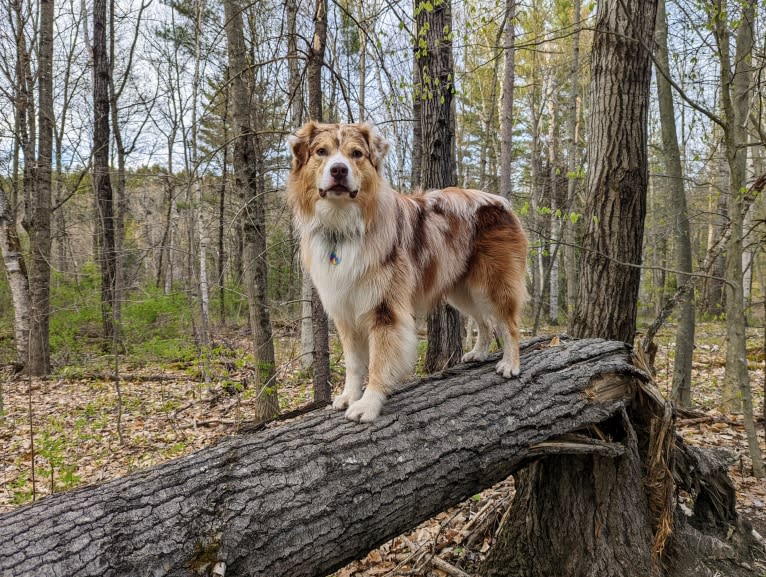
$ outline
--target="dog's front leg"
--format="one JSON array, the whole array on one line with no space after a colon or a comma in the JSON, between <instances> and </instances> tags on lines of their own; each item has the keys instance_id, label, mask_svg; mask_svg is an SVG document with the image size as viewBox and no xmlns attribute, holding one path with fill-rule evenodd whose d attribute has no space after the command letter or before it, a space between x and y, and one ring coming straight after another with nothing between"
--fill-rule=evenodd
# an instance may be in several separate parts
<instances>
[{"instance_id":1,"label":"dog's front leg","mask_svg":"<svg viewBox=\"0 0 766 577\"><path fill-rule=\"evenodd\" d=\"M368 372L369 344L366 332L361 331L341 320L336 319L335 322L341 342L345 359L345 382L342 394L335 398L333 407L340 410L344 409L362 397L362 386Z\"/></svg>"},{"instance_id":2,"label":"dog's front leg","mask_svg":"<svg viewBox=\"0 0 766 577\"><path fill-rule=\"evenodd\" d=\"M386 398L412 371L417 358L417 337L413 315L403 307L396 308L384 300L373 312L370 322L369 344L370 356L368 385L361 399L351 404L345 414L348 419L364 422L372 422L379 415Z\"/></svg>"}]
</instances>

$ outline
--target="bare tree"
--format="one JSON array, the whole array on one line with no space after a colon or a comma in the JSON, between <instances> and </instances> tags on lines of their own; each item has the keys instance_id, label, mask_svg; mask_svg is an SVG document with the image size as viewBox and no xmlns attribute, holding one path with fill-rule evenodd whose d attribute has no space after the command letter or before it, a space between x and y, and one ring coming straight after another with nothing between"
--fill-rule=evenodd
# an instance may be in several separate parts
<instances>
[{"instance_id":1,"label":"bare tree","mask_svg":"<svg viewBox=\"0 0 766 577\"><path fill-rule=\"evenodd\" d=\"M46 375L50 370L49 325L50 304L51 218L52 167L54 120L53 93L53 34L54 12L53 0L41 0L39 18L38 74L38 124L39 136L35 167L34 189L28 216L30 240L29 284L30 292L30 328L28 373L35 375Z\"/></svg>"},{"instance_id":2,"label":"bare tree","mask_svg":"<svg viewBox=\"0 0 766 577\"><path fill-rule=\"evenodd\" d=\"M673 231L676 243L676 267L679 272L678 284L687 283L692 269L692 254L689 222L681 159L676 128L675 112L670 82L663 74L657 73L657 84L662 134L663 156L670 195L672 217L674 222ZM689 293L679 304L679 319L676 334L676 346L672 386L672 398L680 407L691 407L691 375L695 328L695 311L693 293ZM665 0L659 0L658 5L655 38L655 57L662 70L669 70L667 36L668 32Z\"/></svg>"},{"instance_id":3,"label":"bare tree","mask_svg":"<svg viewBox=\"0 0 766 577\"><path fill-rule=\"evenodd\" d=\"M101 272L101 305L103 332L104 338L109 341L113 340L115 333L114 320L114 304L116 273L115 214L113 203L113 193L109 168L110 120L110 101L109 88L111 80L111 69L108 56L107 33L108 28L107 7L108 0L93 0L93 23L92 48L94 72L93 83L94 122L93 127L93 183L96 199L99 247L99 260Z\"/></svg>"},{"instance_id":4,"label":"bare tree","mask_svg":"<svg viewBox=\"0 0 766 577\"><path fill-rule=\"evenodd\" d=\"M567 312L571 313L574 308L577 286L578 269L575 250L575 227L576 219L570 216L578 211L577 194L577 185L580 180L578 172L580 167L579 156L580 147L578 141L579 134L580 90L579 80L580 74L580 30L582 26L581 21L581 0L575 0L573 4L573 18L575 29L572 38L572 51L569 76L570 92L568 96L567 127L567 182L566 205L569 214L565 215L566 222L565 229L565 245L564 252L565 256Z\"/></svg>"},{"instance_id":5,"label":"bare tree","mask_svg":"<svg viewBox=\"0 0 766 577\"><path fill-rule=\"evenodd\" d=\"M322 73L327 37L327 0L316 0L314 15L314 31L308 55L307 70L308 104L308 114L310 119L322 122L323 118ZM313 380L315 401L329 401L331 396L329 362L329 340L328 319L315 288L312 286L311 294L314 354L313 355L314 373ZM308 277L304 272L304 284ZM307 294L304 288L303 295Z\"/></svg>"},{"instance_id":6,"label":"bare tree","mask_svg":"<svg viewBox=\"0 0 766 577\"><path fill-rule=\"evenodd\" d=\"M501 122L500 194L510 200L512 193L511 169L512 155L513 113L515 73L514 69L515 61L515 30L516 0L506 0L504 51L505 63L503 75L503 84Z\"/></svg>"},{"instance_id":7,"label":"bare tree","mask_svg":"<svg viewBox=\"0 0 766 577\"><path fill-rule=\"evenodd\" d=\"M250 314L250 325L253 333L258 393L257 420L265 420L277 414L279 409L275 378L275 358L266 288L268 280L266 260L266 238L264 196L259 184L260 176L258 172L259 165L250 113L251 105L250 98L252 82L252 72L247 63L244 38L242 9L237 0L224 0L224 15L228 49L234 122L234 167L238 186L243 190L245 199L244 221L246 262L245 267L245 281Z\"/></svg>"},{"instance_id":8,"label":"bare tree","mask_svg":"<svg viewBox=\"0 0 766 577\"><path fill-rule=\"evenodd\" d=\"M752 77L752 55L754 44L755 0L747 0L741 4L741 12L736 33L736 45L733 70L730 52L730 24L723 1L714 3L712 16L713 28L721 61L721 101L724 120L727 128L724 133L729 173L729 191L728 216L731 233L726 248L726 304L727 349L722 400L725 408L729 410L743 409L754 475L759 478L766 474L753 419L753 404L747 365L743 279L742 270L744 204L748 142L747 129Z\"/></svg>"}]
</instances>

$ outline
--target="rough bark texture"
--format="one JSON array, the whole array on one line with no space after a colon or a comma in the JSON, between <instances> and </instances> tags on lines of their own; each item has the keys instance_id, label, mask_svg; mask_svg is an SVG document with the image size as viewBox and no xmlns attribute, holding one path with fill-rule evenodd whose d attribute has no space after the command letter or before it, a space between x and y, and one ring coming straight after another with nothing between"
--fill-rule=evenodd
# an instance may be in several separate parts
<instances>
[{"instance_id":1,"label":"rough bark texture","mask_svg":"<svg viewBox=\"0 0 766 577\"><path fill-rule=\"evenodd\" d=\"M457 185L456 166L454 148L454 122L453 111L454 71L452 51L452 29L451 0L432 6L425 2L416 2L414 7L417 32L415 64L418 70L416 76L420 82L416 87L414 99L419 101L419 125L421 142L420 172L421 179L419 185L424 189L436 189ZM426 371L433 372L456 364L462 356L462 321L457 310L442 303L428 315L428 345L425 362Z\"/></svg>"},{"instance_id":2,"label":"rough bark texture","mask_svg":"<svg viewBox=\"0 0 766 577\"><path fill-rule=\"evenodd\" d=\"M114 303L116 275L116 261L114 205L109 167L110 117L110 101L109 97L110 71L107 48L107 0L93 0L93 58L94 64L93 87L94 115L93 142L93 184L96 200L96 207L99 236L99 259L101 274L101 300L102 322L105 340L111 342L114 334Z\"/></svg>"},{"instance_id":3,"label":"rough bark texture","mask_svg":"<svg viewBox=\"0 0 766 577\"><path fill-rule=\"evenodd\" d=\"M592 52L591 109L588 150L589 165L580 284L571 322L571 333L578 337L600 336L632 342L635 331L647 188L648 184L647 141L647 121L651 72L650 54L642 46L651 46L655 21L656 1L628 2L609 0L598 4Z\"/></svg>"},{"instance_id":4,"label":"rough bark texture","mask_svg":"<svg viewBox=\"0 0 766 577\"><path fill-rule=\"evenodd\" d=\"M622 343L597 340L574 341L547 348L545 338L523 344L521 377L507 381L494 373L494 361L453 370L404 389L391 398L379 420L365 427L348 421L335 411L319 410L284 425L234 437L192 455L99 486L57 495L0 517L0 575L33 576L193 575L219 561L226 563L226 575L301 576L324 575L440 511L510 475L536 457L557 449L543 442L602 422L621 411L647 377L631 364L629 348ZM611 455L614 449L607 443L594 450Z\"/></svg>"},{"instance_id":5,"label":"rough bark texture","mask_svg":"<svg viewBox=\"0 0 766 577\"><path fill-rule=\"evenodd\" d=\"M506 521L510 530L500 532L498 540L482 573L482 577L507 577L513 575L526 577L632 575L649 577L652 573L652 541L646 496L640 483L635 482L641 475L641 465L634 437L622 458L598 455L549 457L533 464L516 475L517 492ZM559 522L553 524L549 522L553 517Z\"/></svg>"},{"instance_id":6,"label":"rough bark texture","mask_svg":"<svg viewBox=\"0 0 766 577\"><path fill-rule=\"evenodd\" d=\"M29 216L29 295L30 305L28 355L27 373L34 375L46 375L50 370L49 328L51 261L51 216L53 129L54 125L53 94L53 38L54 8L52 0L40 1L39 25L40 29L39 45L38 92L39 97L38 120L39 134L37 156L34 172L34 186Z\"/></svg>"},{"instance_id":7,"label":"rough bark texture","mask_svg":"<svg viewBox=\"0 0 766 577\"><path fill-rule=\"evenodd\" d=\"M670 424L669 409L646 374L632 364L646 365L623 343L595 339L560 343L543 337L523 344L521 377L507 381L494 373L494 361L455 369L413 384L392 396L381 418L370 425L354 424L332 410L316 410L290 422L260 427L183 458L102 485L53 496L0 517L0 576L210 575L243 576L293 577L326 575L383 542L538 460L519 480L519 495L513 510L527 512L520 520L517 548L528 560L527 572L482 572L483 577L494 575L641 575L749 575L740 562L753 559L748 529L736 519L734 487L725 473L732 461L722 452L712 455L685 445L661 424ZM675 500L673 481L695 499L693 516L671 515ZM667 565L655 564L665 545ZM658 490L657 479L672 482ZM518 558L505 569L520 566Z\"/></svg>"},{"instance_id":8,"label":"rough bark texture","mask_svg":"<svg viewBox=\"0 0 766 577\"><path fill-rule=\"evenodd\" d=\"M256 363L256 384L258 388L258 419L263 420L273 417L279 410L275 379L275 357L266 286L268 275L266 256L265 204L262 182L263 167L251 126L249 88L252 84L246 57L241 6L237 0L225 0L224 5L228 53L231 70L233 111L235 136L234 147L234 163L237 185L243 192L245 201L244 218L245 246L245 262L244 268L251 329L253 334L253 350Z\"/></svg>"}]
</instances>

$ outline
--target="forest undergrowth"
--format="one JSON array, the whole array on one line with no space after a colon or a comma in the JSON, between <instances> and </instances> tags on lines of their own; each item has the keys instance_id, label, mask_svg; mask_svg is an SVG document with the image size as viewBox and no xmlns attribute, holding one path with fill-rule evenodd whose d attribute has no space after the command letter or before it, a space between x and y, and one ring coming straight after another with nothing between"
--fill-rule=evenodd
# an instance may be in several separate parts
<instances>
[{"instance_id":1,"label":"forest undergrowth","mask_svg":"<svg viewBox=\"0 0 766 577\"><path fill-rule=\"evenodd\" d=\"M90 358L90 362L62 367L51 377L45 380L14 377L9 366L0 375L4 405L0 425L0 513L43 498L51 493L109 480L203 448L223 437L234 434L251 420L254 392L248 381L251 359L246 353L249 338L245 332L219 331L213 347L203 355L193 355L184 347L173 362L118 357L119 392L114 380L115 357L109 355ZM398 537L336 573L336 577L413 575L458 576L470 575L491 546L493 537L513 494L512 478L475 496ZM737 504L740 514L752 523L760 534L766 536L766 483L752 477L742 416L718 412L725 360L724 327L716 322L698 325L693 371L694 408L677 417L677 430L690 445L727 448L732 454L731 476L737 488ZM276 340L279 359L278 388L281 410L288 411L308 404L313 396L309 372L299 369L297 337L284 329ZM763 415L764 368L763 329L748 330L748 360L762 451L765 447ZM670 330L657 339L656 380L662 392L669 395L674 346ZM332 344L331 361L336 392L343 379L342 357L337 341Z\"/></svg>"}]
</instances>

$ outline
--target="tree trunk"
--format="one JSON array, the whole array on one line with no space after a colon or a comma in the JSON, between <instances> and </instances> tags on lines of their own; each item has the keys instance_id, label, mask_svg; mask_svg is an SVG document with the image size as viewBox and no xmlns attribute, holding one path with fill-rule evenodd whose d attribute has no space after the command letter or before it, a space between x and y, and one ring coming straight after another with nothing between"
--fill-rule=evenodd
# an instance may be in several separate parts
<instances>
[{"instance_id":1,"label":"tree trunk","mask_svg":"<svg viewBox=\"0 0 766 577\"><path fill-rule=\"evenodd\" d=\"M411 164L410 186L414 190L422 188L423 141L422 125L420 120L422 113L422 101L416 90L412 97L412 111L413 115L412 130L412 138L413 146ZM418 51L413 49L412 75L413 86L417 87L421 85L420 68L418 62ZM413 11L417 10L419 4L419 0L414 0Z\"/></svg>"},{"instance_id":2,"label":"tree trunk","mask_svg":"<svg viewBox=\"0 0 766 577\"><path fill-rule=\"evenodd\" d=\"M504 57L505 61L503 80L501 123L501 131L500 194L510 200L512 193L512 151L513 113L515 70L515 32L516 0L506 0Z\"/></svg>"},{"instance_id":3,"label":"tree trunk","mask_svg":"<svg viewBox=\"0 0 766 577\"><path fill-rule=\"evenodd\" d=\"M670 194L671 216L674 222L673 230L676 249L676 267L678 271L677 285L680 286L691 280L689 275L692 271L692 255L690 231L681 159L677 135L673 99L670 82L663 74L658 72L656 76L659 103L665 171ZM679 314L675 345L675 357L672 382L672 397L677 406L690 407L692 403L691 374L695 332L695 316L694 295L692 291L679 301ZM661 70L668 71L667 20L664 0L659 0L657 13L655 57Z\"/></svg>"},{"instance_id":4,"label":"tree trunk","mask_svg":"<svg viewBox=\"0 0 766 577\"><path fill-rule=\"evenodd\" d=\"M710 194L708 211L711 215L708 225L706 250L710 252L718 243L722 235L723 228L729 225L726 215L728 211L728 194L729 171L726 160L721 152L717 152L712 163L712 173L710 177L709 196ZM710 318L719 319L724 313L724 289L725 262L722 251L711 265L710 277L705 279L701 311ZM714 129L714 138L717 142L722 139L719 131Z\"/></svg>"},{"instance_id":5,"label":"tree trunk","mask_svg":"<svg viewBox=\"0 0 766 577\"><path fill-rule=\"evenodd\" d=\"M327 0L316 0L314 19L314 32L308 58L307 68L308 112L309 118L319 122L323 121L322 71L327 37ZM311 285L311 305L313 356L314 373L313 377L314 397L317 402L328 400L330 371L329 358L329 324L327 316L316 289ZM303 294L309 294L308 287L304 285ZM304 273L304 284L311 279Z\"/></svg>"},{"instance_id":6,"label":"tree trunk","mask_svg":"<svg viewBox=\"0 0 766 577\"><path fill-rule=\"evenodd\" d=\"M579 269L576 257L576 225L577 219L572 216L580 210L577 200L577 185L580 178L579 174L580 168L578 139L579 135L579 103L580 99L579 82L580 53L581 5L581 0L575 0L573 15L575 29L572 39L572 57L570 65L570 89L567 118L568 137L567 146L567 197L566 204L567 208L565 232L566 307L568 316L574 310L575 300L577 290Z\"/></svg>"},{"instance_id":7,"label":"tree trunk","mask_svg":"<svg viewBox=\"0 0 766 577\"><path fill-rule=\"evenodd\" d=\"M548 175L550 191L550 206L551 212L549 220L550 235L549 262L546 271L546 276L548 284L548 314L550 324L554 326L558 325L559 317L559 266L560 228L562 221L562 209L559 191L559 180L558 135L559 127L556 95L559 88L554 76L550 81L550 91L548 96L549 128L548 159L549 166Z\"/></svg>"},{"instance_id":8,"label":"tree trunk","mask_svg":"<svg viewBox=\"0 0 766 577\"><path fill-rule=\"evenodd\" d=\"M225 143L222 150L221 180L219 189L218 228L217 250L218 254L217 265L217 276L219 295L219 322L223 328L226 324L226 284L225 277L226 255L225 235L226 227L226 192L228 183L229 147L229 135L228 118L230 91L227 85L225 92L222 120L222 127Z\"/></svg>"},{"instance_id":9,"label":"tree trunk","mask_svg":"<svg viewBox=\"0 0 766 577\"><path fill-rule=\"evenodd\" d=\"M742 411L753 465L753 475L760 479L766 474L753 419L753 404L747 365L743 275L742 276L743 222L745 207L744 193L746 180L747 150L747 122L751 90L755 1L747 1L742 4L739 27L737 29L733 76L730 68L729 49L729 29L721 14L715 14L713 28L717 40L721 61L721 101L726 125L725 140L729 169L729 224L731 233L726 246L725 291L726 295L725 304L727 333L726 362L722 394L723 408L729 412Z\"/></svg>"},{"instance_id":10,"label":"tree trunk","mask_svg":"<svg viewBox=\"0 0 766 577\"><path fill-rule=\"evenodd\" d=\"M454 150L453 93L454 89L452 47L452 20L450 0L446 0L432 8L424 3L415 4L416 34L420 42L416 49L416 63L420 83L416 86L414 98L419 100L420 118L415 120L420 123L422 156L421 161L421 186L425 189L439 189L456 184L456 168ZM428 345L424 369L429 372L441 370L458 362L462 354L462 334L463 326L458 310L441 303L428 317Z\"/></svg>"},{"instance_id":11,"label":"tree trunk","mask_svg":"<svg viewBox=\"0 0 766 577\"><path fill-rule=\"evenodd\" d=\"M256 419L261 420L269 419L279 412L275 378L275 357L267 296L267 280L265 210L263 191L259 188L262 165L255 143L250 115L251 106L250 99L251 73L247 64L243 28L242 9L237 0L226 0L224 4L225 22L231 79L231 92L235 125L234 166L238 185L244 192L245 267L244 272L250 315L250 324L253 335L258 400Z\"/></svg>"},{"instance_id":12,"label":"tree trunk","mask_svg":"<svg viewBox=\"0 0 766 577\"><path fill-rule=\"evenodd\" d=\"M50 369L49 329L51 262L51 210L53 135L54 127L53 88L53 35L54 9L53 0L40 0L39 24L40 28L38 58L39 117L38 124L39 134L34 176L33 200L31 207L29 234L30 249L29 268L29 293L30 315L27 372L32 375L47 375ZM31 156L24 161L31 162Z\"/></svg>"},{"instance_id":13,"label":"tree trunk","mask_svg":"<svg viewBox=\"0 0 766 577\"><path fill-rule=\"evenodd\" d=\"M198 132L198 96L202 79L201 74L202 58L202 15L205 8L205 0L193 0L194 50L194 68L192 84L191 111L191 176L193 180L194 200L195 209L194 214L194 222L197 234L198 246L197 262L198 266L198 282L200 321L199 335L202 346L207 348L210 342L209 325L209 287L207 265L207 260L209 239L204 215L206 211L202 191L202 178L199 171L200 166Z\"/></svg>"},{"instance_id":14,"label":"tree trunk","mask_svg":"<svg viewBox=\"0 0 766 577\"><path fill-rule=\"evenodd\" d=\"M662 414L666 406L646 374L632 365L626 344L599 340L553 342L542 338L522 344L522 375L509 381L493 372L495 359L426 379L393 395L379 420L364 427L346 420L335 411L317 410L280 426L260 426L255 433L235 435L199 452L102 485L60 494L0 516L0 573L22 576L70 575L107 577L121 575L191 576L209 572L216 563L232 576L294 577L327 575L378 545L515 472L538 458L581 454L584 461L598 461L597 470L625 472L621 480L638 490L611 493L635 495L635 501L612 503L634 513L636 527L650 512L653 519L667 513L665 485L661 483L659 511L652 507L652 489L642 496L645 480L669 480L667 456L652 452L665 476L659 478L633 468L623 455L633 454L634 439L599 440L592 432L612 432L625 420L625 406ZM713 485L692 472L702 470L693 460L675 473L690 493L714 496L719 485L730 495L731 484ZM613 517L594 517L591 508L568 520L592 531L588 543L606 534L623 534ZM647 551L638 551L639 541L631 551L613 550L625 564L641 567ZM643 439L662 444L674 437L671 429L645 431ZM606 498L603 485L595 484L596 495ZM551 530L542 517L540 531ZM646 528L634 533L646 538ZM696 481L702 490L692 491ZM563 575L558 569L547 575Z\"/></svg>"},{"instance_id":15,"label":"tree trunk","mask_svg":"<svg viewBox=\"0 0 766 577\"><path fill-rule=\"evenodd\" d=\"M605 455L570 456L566 455L542 459L515 475L516 494L504 522L509 530L500 529L497 541L481 571L482 577L529 577L572 576L587 577L600 575L614 577L625 575L652 576L652 535L647 499L643 487L634 481L642 476L640 455L634 437L622 440L626 444L620 457Z\"/></svg>"},{"instance_id":16,"label":"tree trunk","mask_svg":"<svg viewBox=\"0 0 766 577\"><path fill-rule=\"evenodd\" d=\"M4 191L0 187L0 255L2 256L10 290L14 311L14 339L16 351L16 364L20 367L26 367L29 358L28 349L30 304L29 299L29 287L26 267L23 253L18 236L15 217Z\"/></svg>"},{"instance_id":17,"label":"tree trunk","mask_svg":"<svg viewBox=\"0 0 766 577\"><path fill-rule=\"evenodd\" d=\"M94 0L93 9L93 59L94 63L93 88L94 111L93 150L93 184L96 197L100 267L101 271L101 305L103 332L104 339L111 344L114 334L114 295L116 275L115 228L112 186L109 170L110 112L109 88L110 82L110 68L107 49L107 0Z\"/></svg>"},{"instance_id":18,"label":"tree trunk","mask_svg":"<svg viewBox=\"0 0 766 577\"><path fill-rule=\"evenodd\" d=\"M650 55L644 47L652 45L657 1L635 2L608 1L599 3L593 42L591 93L592 103L587 156L590 160L588 177L582 264L577 301L570 323L571 333L576 336L599 336L632 342L635 334L644 224L648 179L647 124L651 70Z\"/></svg>"}]
</instances>

